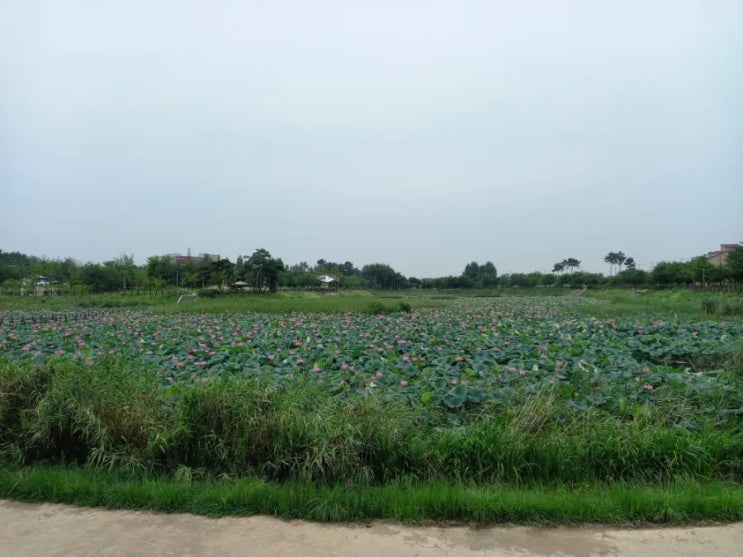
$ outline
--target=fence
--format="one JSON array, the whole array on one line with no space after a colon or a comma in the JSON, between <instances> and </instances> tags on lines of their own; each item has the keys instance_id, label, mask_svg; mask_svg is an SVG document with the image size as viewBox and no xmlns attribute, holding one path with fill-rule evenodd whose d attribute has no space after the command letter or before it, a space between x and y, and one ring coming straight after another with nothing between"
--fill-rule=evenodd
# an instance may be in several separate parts
<instances>
[{"instance_id":1,"label":"fence","mask_svg":"<svg viewBox=\"0 0 743 557\"><path fill-rule=\"evenodd\" d=\"M691 290L703 292L718 293L743 293L743 283L732 283L728 284L694 284L689 287Z\"/></svg>"},{"instance_id":2,"label":"fence","mask_svg":"<svg viewBox=\"0 0 743 557\"><path fill-rule=\"evenodd\" d=\"M0 291L0 296L11 297L54 297L58 296L71 297L82 297L111 295L136 296L145 296L178 295L183 292L191 290L173 287L157 288L139 287L130 289L104 292L95 292L88 290L57 288L37 293L33 289L29 290L21 291L17 289Z\"/></svg>"},{"instance_id":3,"label":"fence","mask_svg":"<svg viewBox=\"0 0 743 557\"><path fill-rule=\"evenodd\" d=\"M5 325L13 326L18 325L51 323L60 322L78 322L88 320L97 320L109 314L103 312L95 311L74 311L72 312L37 312L26 314L4 314L0 313L0 326Z\"/></svg>"}]
</instances>

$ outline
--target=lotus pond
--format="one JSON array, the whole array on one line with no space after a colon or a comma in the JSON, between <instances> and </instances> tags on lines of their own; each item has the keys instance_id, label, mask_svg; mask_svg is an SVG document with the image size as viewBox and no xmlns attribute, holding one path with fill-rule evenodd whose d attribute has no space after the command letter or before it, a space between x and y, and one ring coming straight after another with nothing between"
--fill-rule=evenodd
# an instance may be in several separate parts
<instances>
[{"instance_id":1,"label":"lotus pond","mask_svg":"<svg viewBox=\"0 0 743 557\"><path fill-rule=\"evenodd\" d=\"M722 406L714 404L715 394L726 387L716 380L733 347L743 339L743 324L680 320L666 321L649 318L595 319L581 312L582 301L574 298L498 298L482 300L463 300L447 307L380 315L354 314L194 314L157 315L137 310L87 314L2 311L0 329L0 353L11 362L29 363L57 359L72 360L89 367L106 358L114 357L156 370L163 388L182 383L204 383L235 375L281 386L302 380L315 382L333 394L358 393L405 401L412 405L437 406L450 409L471 408L485 402L500 404L550 388L560 393L566 407L579 411L594 407L620 415L640 406L652 405L657 398L692 397L710 406L698 410L720 416L740 412L728 396Z\"/></svg>"}]
</instances>

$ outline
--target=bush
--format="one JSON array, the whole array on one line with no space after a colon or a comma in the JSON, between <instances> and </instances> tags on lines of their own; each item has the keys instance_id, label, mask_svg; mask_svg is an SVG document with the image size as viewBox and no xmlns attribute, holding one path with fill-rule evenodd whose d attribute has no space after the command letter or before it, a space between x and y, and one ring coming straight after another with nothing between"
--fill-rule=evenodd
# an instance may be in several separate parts
<instances>
[{"instance_id":1,"label":"bush","mask_svg":"<svg viewBox=\"0 0 743 557\"><path fill-rule=\"evenodd\" d=\"M702 310L705 314L709 314L713 315L719 313L720 304L718 299L714 298L706 298L701 301Z\"/></svg>"},{"instance_id":2,"label":"bush","mask_svg":"<svg viewBox=\"0 0 743 557\"><path fill-rule=\"evenodd\" d=\"M224 294L217 289L205 288L199 290L197 294L201 298L218 298Z\"/></svg>"}]
</instances>

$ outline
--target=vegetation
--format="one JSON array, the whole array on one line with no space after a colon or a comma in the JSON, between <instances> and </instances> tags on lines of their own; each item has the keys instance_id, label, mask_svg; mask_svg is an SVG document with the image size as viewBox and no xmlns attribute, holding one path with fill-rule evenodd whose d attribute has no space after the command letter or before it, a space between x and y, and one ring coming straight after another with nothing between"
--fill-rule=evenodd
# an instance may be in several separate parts
<instances>
[{"instance_id":1,"label":"vegetation","mask_svg":"<svg viewBox=\"0 0 743 557\"><path fill-rule=\"evenodd\" d=\"M51 467L19 468L9 466L0 469L0 495L30 502L43 501L115 508L133 508L164 512L185 512L213 516L265 514L289 519L300 518L316 521L364 521L374 519L391 519L409 523L456 521L475 524L512 523L560 524L573 523L638 523L675 524L709 520L734 521L743 518L743 487L726 482L701 483L693 480L680 480L665 486L616 484L567 487L524 486L517 488L505 485L471 486L459 483L392 483L382 486L336 485L311 485L301 482L272 483L256 478L223 478L198 481L184 473L177 481L161 478L142 479L119 473L105 472L88 468Z\"/></svg>"},{"instance_id":2,"label":"vegetation","mask_svg":"<svg viewBox=\"0 0 743 557\"><path fill-rule=\"evenodd\" d=\"M680 291L669 300L667 291L638 296L597 292L598 298L460 298L438 308L415 308L425 297L391 298L366 295L367 303L390 304L388 312L368 307L359 313L151 313L139 309L99 311L89 313L3 310L0 328L0 450L0 495L34 500L39 498L209 512L270 512L328 520L370 518L489 520L677 520L743 517L743 430L740 418L743 407L743 323L705 320L705 300L727 298ZM590 316L598 308L609 308L604 316ZM317 296L322 300L342 300L344 296ZM703 495L694 504L692 489ZM632 303L643 298L642 311ZM665 311L674 302L679 312Z\"/></svg>"},{"instance_id":3,"label":"vegetation","mask_svg":"<svg viewBox=\"0 0 743 557\"><path fill-rule=\"evenodd\" d=\"M124 255L101 264L93 263L80 264L73 259L49 260L18 253L0 253L0 288L5 294L26 295L34 293L77 294L130 291L150 293L173 287L193 290L214 288L222 292L237 283L242 290L256 294L284 289L320 289L320 276L329 275L333 280L333 289L368 289L395 290L412 288L435 289L468 289L558 287L571 288L616 286L635 287L720 286L743 282L743 245L730 251L726 266L714 266L703 255L686 262L661 262L650 271L637 269L634 259L621 252L611 252L603 259L610 264L610 276L579 271L581 262L574 258L567 258L555 264L551 273L513 273L499 276L492 261L481 264L475 261L468 263L460 275L429 278L406 277L385 263L374 263L358 268L349 260L342 263L319 259L314 266L304 262L288 266L261 247L248 257L239 256L234 264L226 259L213 260L206 256L201 260L189 257L151 256L143 266L135 266L132 255Z\"/></svg>"}]
</instances>

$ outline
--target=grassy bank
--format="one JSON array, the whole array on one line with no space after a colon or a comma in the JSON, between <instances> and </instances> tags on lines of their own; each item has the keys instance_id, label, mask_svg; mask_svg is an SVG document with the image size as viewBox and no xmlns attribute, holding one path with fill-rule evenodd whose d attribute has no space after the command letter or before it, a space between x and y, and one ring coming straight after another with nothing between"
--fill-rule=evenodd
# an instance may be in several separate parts
<instances>
[{"instance_id":1,"label":"grassy bank","mask_svg":"<svg viewBox=\"0 0 743 557\"><path fill-rule=\"evenodd\" d=\"M705 520L734 521L743 519L743 485L718 482L701 482L681 479L664 487L636 484L591 485L568 488L564 487L489 485L471 486L459 483L394 483L383 486L320 486L294 482L277 484L254 478L188 483L162 479L135 479L118 474L89 469L53 467L15 468L0 468L0 497L30 502L52 502L123 509L139 509L163 512L186 512L211 516L264 514L290 519L297 518L326 522L390 519L410 523L453 521L477 524L508 523L541 524L598 523L636 524L641 523L674 524Z\"/></svg>"}]
</instances>

